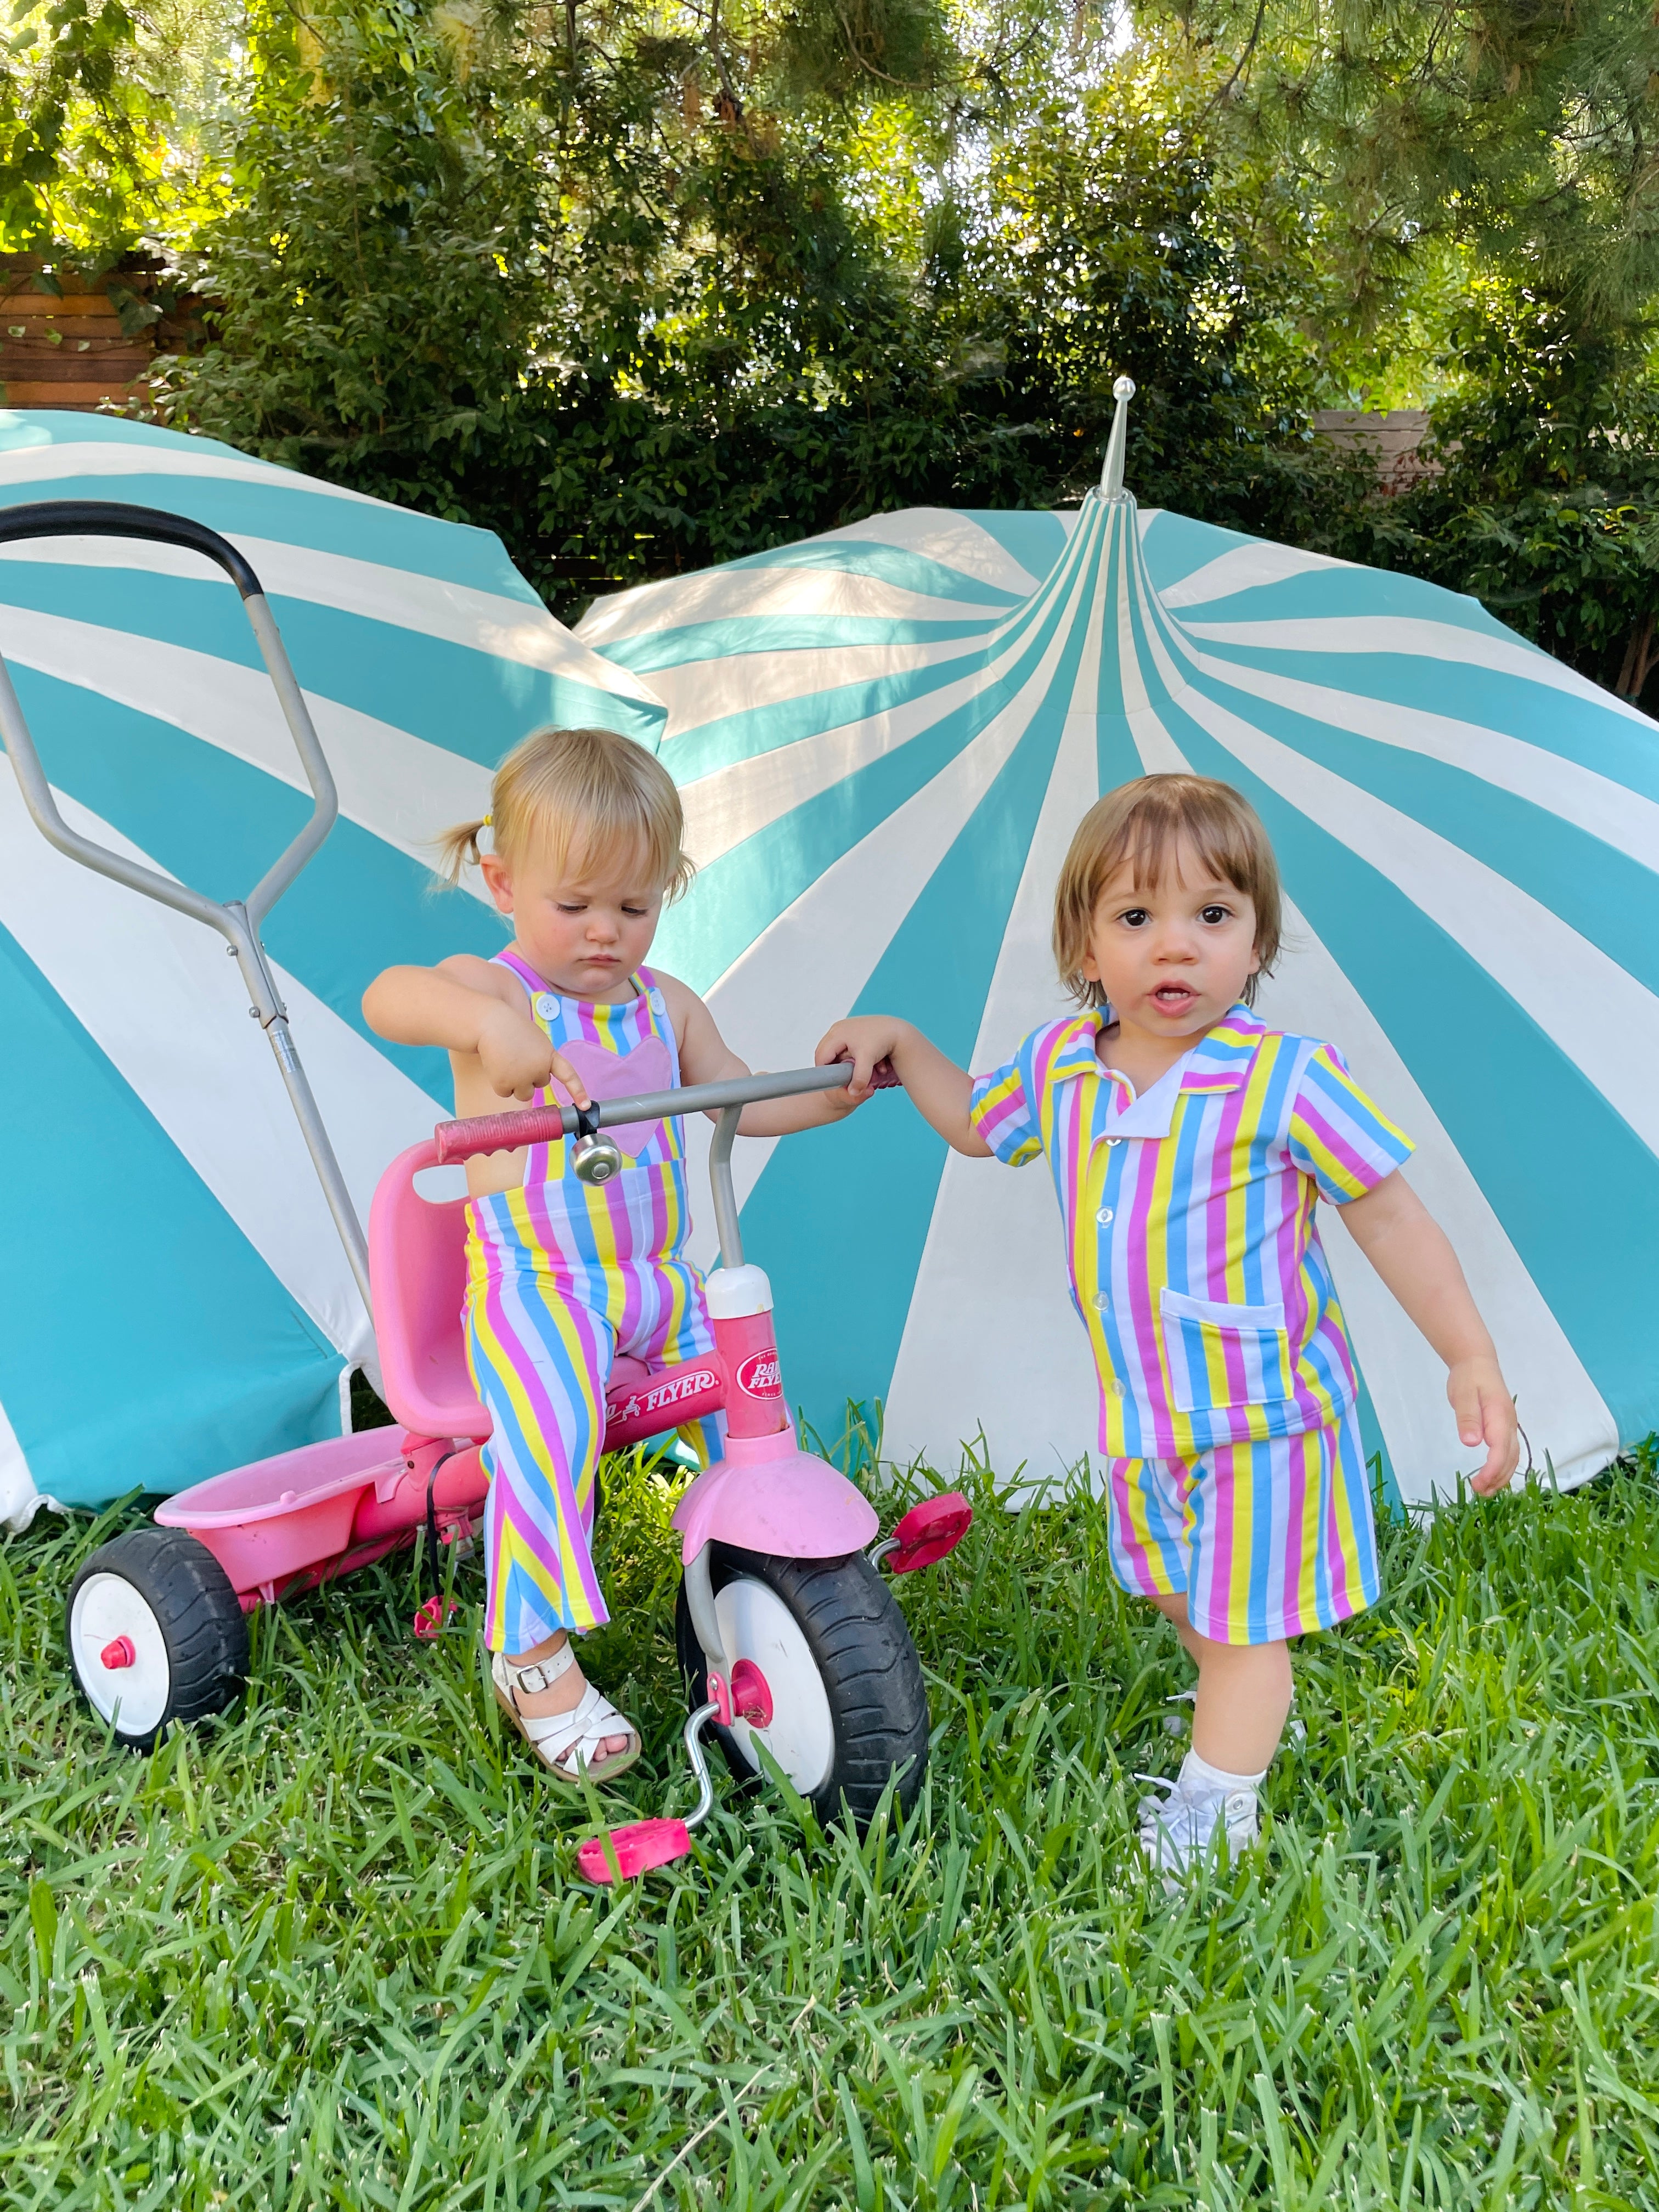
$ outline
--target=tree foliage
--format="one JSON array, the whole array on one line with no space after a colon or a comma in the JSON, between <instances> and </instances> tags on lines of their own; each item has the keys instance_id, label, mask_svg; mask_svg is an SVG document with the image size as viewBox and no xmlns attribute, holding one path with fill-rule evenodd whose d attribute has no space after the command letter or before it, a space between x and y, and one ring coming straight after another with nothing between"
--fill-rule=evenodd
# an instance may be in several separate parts
<instances>
[{"instance_id":1,"label":"tree foliage","mask_svg":"<svg viewBox=\"0 0 1659 2212\"><path fill-rule=\"evenodd\" d=\"M215 190L203 127L216 104L206 49L226 36L233 0L14 0L0 43L0 247L53 262L68 258L82 269L105 267L147 238L166 230L185 235L204 216Z\"/></svg>"},{"instance_id":2,"label":"tree foliage","mask_svg":"<svg viewBox=\"0 0 1659 2212\"><path fill-rule=\"evenodd\" d=\"M545 10L346 0L296 18L280 0L258 0L227 206L191 240L190 277L221 303L215 347L165 381L164 413L278 459L497 527L551 595L737 555L899 503L1023 505L1075 495L1098 469L1113 376L1127 368L1149 393L1137 459L1143 491L1272 523L1319 467L1276 385L1247 358L1274 307L1274 277L1220 211L1203 128L1213 70L1170 38L1109 70L1054 71L1054 43L1036 18L996 21L969 52L926 0L667 12L622 1Z\"/></svg>"},{"instance_id":3,"label":"tree foliage","mask_svg":"<svg viewBox=\"0 0 1659 2212\"><path fill-rule=\"evenodd\" d=\"M1638 696L1653 664L1654 608L1659 601L1659 385L1654 375L1655 309L1659 301L1659 17L1647 0L1383 0L1343 9L1311 0L1254 10L1226 3L1201 19L1186 14L1188 33L1237 55L1228 120L1241 164L1277 181L1260 199L1289 258L1297 253L1282 217L1304 221L1299 244L1327 318L1316 342L1328 373L1356 398L1388 375L1401 325L1428 290L1438 293L1419 364L1440 393L1433 410L1437 475L1398 502L1364 500L1331 517L1322 533L1331 548L1402 566L1479 596L1506 621L1601 680Z\"/></svg>"},{"instance_id":4,"label":"tree foliage","mask_svg":"<svg viewBox=\"0 0 1659 2212\"><path fill-rule=\"evenodd\" d=\"M213 302L211 343L158 380L161 416L370 491L495 527L562 610L617 583L740 555L896 504L1042 505L1075 499L1097 471L1117 374L1137 379L1129 479L1147 502L1419 572L1480 594L1509 622L1634 696L1647 677L1656 606L1654 302L1659 293L1659 20L1642 0L1146 0L1132 17L1106 0L1054 10L1024 0L65 0L16 12L0 74L0 245L105 258L143 240ZM1439 474L1400 501L1312 438L1316 406L1390 403L1433 397Z\"/></svg>"},{"instance_id":5,"label":"tree foliage","mask_svg":"<svg viewBox=\"0 0 1659 2212\"><path fill-rule=\"evenodd\" d=\"M100 247L129 243L134 228L159 207L163 145L160 127L167 109L154 84L134 65L137 47L134 18L115 0L59 0L15 20L0 64L0 223L19 249L68 243Z\"/></svg>"}]
</instances>

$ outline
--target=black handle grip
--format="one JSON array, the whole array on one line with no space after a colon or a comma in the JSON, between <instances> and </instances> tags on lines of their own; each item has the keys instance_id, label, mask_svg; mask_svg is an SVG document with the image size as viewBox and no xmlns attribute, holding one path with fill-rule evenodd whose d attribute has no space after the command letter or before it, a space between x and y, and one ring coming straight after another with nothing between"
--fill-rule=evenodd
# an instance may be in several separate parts
<instances>
[{"instance_id":1,"label":"black handle grip","mask_svg":"<svg viewBox=\"0 0 1659 2212\"><path fill-rule=\"evenodd\" d=\"M85 535L132 538L173 544L203 554L217 563L234 583L243 600L264 593L252 568L234 545L204 524L160 510L116 501L46 501L0 507L0 544L38 538Z\"/></svg>"}]
</instances>

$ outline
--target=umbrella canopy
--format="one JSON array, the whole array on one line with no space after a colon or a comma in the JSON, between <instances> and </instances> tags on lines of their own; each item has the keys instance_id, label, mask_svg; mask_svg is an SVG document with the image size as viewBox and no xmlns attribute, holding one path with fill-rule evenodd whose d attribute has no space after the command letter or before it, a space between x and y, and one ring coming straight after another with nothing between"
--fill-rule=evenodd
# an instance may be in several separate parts
<instances>
[{"instance_id":1,"label":"umbrella canopy","mask_svg":"<svg viewBox=\"0 0 1659 2212\"><path fill-rule=\"evenodd\" d=\"M170 1492L233 1464L340 1429L342 1376L371 1350L366 1318L270 1055L219 938L59 857L27 819L14 778L0 775L0 1018L9 1077L0 1112L9 1167L0 1194L0 1517L26 1518L37 1497L92 1504L139 1486ZM386 1161L450 1109L443 1055L386 1046L366 1032L358 1004L366 982L387 962L500 948L500 923L477 897L432 896L427 841L449 822L483 813L493 764L540 722L603 723L654 744L664 712L645 685L575 642L517 574L494 535L421 517L257 461L216 442L83 415L0 413L0 503L58 498L126 501L198 519L237 544L265 586L340 791L341 821L264 928L301 1052L361 1213ZM223 899L244 895L310 811L309 792L234 588L205 558L135 541L64 538L0 548L0 647L70 826Z\"/></svg>"},{"instance_id":2,"label":"umbrella canopy","mask_svg":"<svg viewBox=\"0 0 1659 2212\"><path fill-rule=\"evenodd\" d=\"M1092 495L1075 515L908 511L596 604L576 635L647 682L669 710L660 754L680 781L702 872L658 939L660 960L707 994L728 1037L757 1066L792 1064L848 1008L908 1015L957 1060L984 1070L1063 1007L1048 946L1053 887L1075 823L1098 793L1143 772L1188 769L1228 781L1255 804L1273 837L1289 892L1288 945L1260 1009L1276 1025L1328 1038L1420 1148L1410 1176L1452 1237L1498 1341L1536 1467L1573 1482L1659 1425L1659 1334L1652 1283L1659 1228L1659 751L1655 725L1448 592ZM848 1400L884 1403L884 1454L951 1460L958 1438L977 1439L999 1473L1038 1480L1073 1466L1095 1443L1097 1396L1085 1339L1066 1296L1058 1213L1048 1176L953 1156L902 1103L882 1097L834 1132L738 1152L745 1234L777 1281L787 1383L827 1440L842 1431ZM1366 1443L1407 1500L1448 1493L1474 1457L1458 1445L1437 1364L1328 1208L1323 1228L1358 1354Z\"/></svg>"}]
</instances>

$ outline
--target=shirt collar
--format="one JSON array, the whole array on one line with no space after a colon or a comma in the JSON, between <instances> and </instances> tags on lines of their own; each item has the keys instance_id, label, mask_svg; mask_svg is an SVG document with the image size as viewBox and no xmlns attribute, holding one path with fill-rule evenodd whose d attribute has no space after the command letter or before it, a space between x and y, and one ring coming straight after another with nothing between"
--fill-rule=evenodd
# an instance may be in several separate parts
<instances>
[{"instance_id":1,"label":"shirt collar","mask_svg":"<svg viewBox=\"0 0 1659 2212\"><path fill-rule=\"evenodd\" d=\"M1231 1091L1245 1080L1267 1025L1241 1000L1161 1079L1138 1097L1131 1097L1126 1079L1102 1067L1095 1048L1099 1030L1111 1020L1109 1007L1090 1011L1068 1026L1050 1061L1049 1079L1054 1085L1088 1074L1106 1082L1112 1098L1106 1109L1106 1125L1111 1134L1168 1135L1177 1096Z\"/></svg>"},{"instance_id":2,"label":"shirt collar","mask_svg":"<svg viewBox=\"0 0 1659 2212\"><path fill-rule=\"evenodd\" d=\"M1048 1080L1052 1086L1091 1073L1097 1076L1103 1074L1096 1050L1096 1039L1108 1016L1104 1010L1091 1010L1066 1024L1057 1042L1049 1062Z\"/></svg>"},{"instance_id":3,"label":"shirt collar","mask_svg":"<svg viewBox=\"0 0 1659 2212\"><path fill-rule=\"evenodd\" d=\"M1210 1030L1188 1058L1182 1092L1212 1092L1231 1091L1246 1080L1267 1025L1241 1000Z\"/></svg>"}]
</instances>

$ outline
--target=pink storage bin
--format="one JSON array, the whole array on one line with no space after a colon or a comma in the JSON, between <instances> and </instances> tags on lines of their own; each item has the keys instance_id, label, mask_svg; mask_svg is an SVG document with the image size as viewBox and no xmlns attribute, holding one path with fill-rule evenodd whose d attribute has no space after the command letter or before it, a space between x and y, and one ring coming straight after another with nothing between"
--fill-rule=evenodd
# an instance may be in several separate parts
<instances>
[{"instance_id":1,"label":"pink storage bin","mask_svg":"<svg viewBox=\"0 0 1659 2212\"><path fill-rule=\"evenodd\" d=\"M259 1589L339 1553L346 1547L360 1495L379 1476L401 1468L403 1439L398 1430L383 1428L309 1444L210 1479L167 1499L155 1513L158 1524L189 1529L217 1559L239 1595Z\"/></svg>"}]
</instances>

